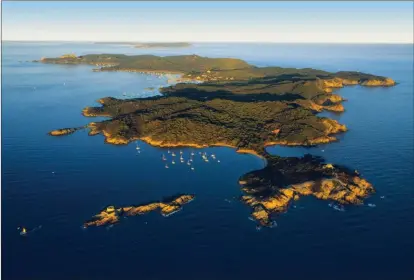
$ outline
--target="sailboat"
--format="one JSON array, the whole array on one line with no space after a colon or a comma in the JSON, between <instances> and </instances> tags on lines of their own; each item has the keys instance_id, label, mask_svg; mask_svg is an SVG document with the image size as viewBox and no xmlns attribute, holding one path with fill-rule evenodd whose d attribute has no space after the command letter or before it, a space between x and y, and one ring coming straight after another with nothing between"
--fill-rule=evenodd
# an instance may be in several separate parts
<instances>
[{"instance_id":1,"label":"sailboat","mask_svg":"<svg viewBox=\"0 0 414 280\"><path fill-rule=\"evenodd\" d=\"M162 158L162 160L165 161L166 159L165 155L163 153Z\"/></svg>"}]
</instances>

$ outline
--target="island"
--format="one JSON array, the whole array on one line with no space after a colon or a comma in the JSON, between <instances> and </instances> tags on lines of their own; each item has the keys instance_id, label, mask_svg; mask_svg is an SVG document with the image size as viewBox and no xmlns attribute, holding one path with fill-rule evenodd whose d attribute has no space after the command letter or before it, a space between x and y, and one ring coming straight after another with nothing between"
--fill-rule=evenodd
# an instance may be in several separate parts
<instances>
[{"instance_id":1,"label":"island","mask_svg":"<svg viewBox=\"0 0 414 280\"><path fill-rule=\"evenodd\" d=\"M324 110L343 112L343 97L333 92L340 87L355 85L370 87L377 86L388 87L397 84L391 78L352 71L329 72L308 68L255 67L240 59L228 58L210 58L194 55L161 57L149 55L130 56L103 54L53 58L44 58L36 62L62 64L89 64L104 65L96 71L130 71L162 75L176 73L181 74L180 83L160 89L161 96L123 100L110 97L98 99L101 106L84 108L82 114L86 117L108 116L107 120L86 124L90 136L102 134L108 144L125 145L132 141L141 140L158 147L189 147L200 148L212 146L223 146L235 148L237 152L254 154L266 160L268 165L262 170L252 172L240 178L243 194L240 200L252 208L252 217L262 226L272 226L272 214L285 211L292 200L304 195L309 195L343 204L360 204L365 197L374 192L374 188L355 171L333 164L324 164L323 159L310 156L299 158L285 158L269 155L266 150L267 146L276 145L299 146L310 146L337 141L336 135L347 131L347 127L332 119L317 115ZM68 128L50 132L51 136L74 133Z\"/></svg>"},{"instance_id":2,"label":"island","mask_svg":"<svg viewBox=\"0 0 414 280\"><path fill-rule=\"evenodd\" d=\"M187 194L180 194L173 196L169 197L159 202L152 202L135 206L130 206L122 207L108 206L103 209L100 213L94 216L91 220L87 221L83 224L83 227L86 228L93 226L103 226L112 225L118 223L122 217L142 215L146 214L153 211L159 211L162 215L166 217L171 215L181 210L184 205L194 200L195 196Z\"/></svg>"},{"instance_id":3,"label":"island","mask_svg":"<svg viewBox=\"0 0 414 280\"><path fill-rule=\"evenodd\" d=\"M95 44L117 45L130 45L136 48L146 48L144 49L151 48L183 48L192 46L192 44L187 42L113 42L107 41L109 42L95 42Z\"/></svg>"}]
</instances>

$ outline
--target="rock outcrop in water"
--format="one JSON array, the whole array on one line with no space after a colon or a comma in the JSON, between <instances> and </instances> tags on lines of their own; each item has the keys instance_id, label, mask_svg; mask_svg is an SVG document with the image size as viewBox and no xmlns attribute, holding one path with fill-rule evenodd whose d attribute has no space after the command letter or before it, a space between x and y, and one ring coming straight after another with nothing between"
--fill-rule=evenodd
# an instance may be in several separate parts
<instances>
[{"instance_id":1,"label":"rock outcrop in water","mask_svg":"<svg viewBox=\"0 0 414 280\"><path fill-rule=\"evenodd\" d=\"M51 136L62 136L71 134L77 131L78 130L85 128L86 127L80 127L76 128L66 128L54 130L49 132L48 134Z\"/></svg>"},{"instance_id":2,"label":"rock outcrop in water","mask_svg":"<svg viewBox=\"0 0 414 280\"><path fill-rule=\"evenodd\" d=\"M121 217L126 216L134 216L146 214L153 211L158 211L164 216L168 216L173 214L182 209L183 205L187 204L193 200L195 196L193 195L179 195L172 197L168 198L160 202L154 202L146 204L136 206L132 206L122 207L117 208L113 206L109 206L102 210L99 214L95 215L92 219L84 223L83 227L85 228L93 226L105 226L118 223Z\"/></svg>"},{"instance_id":3,"label":"rock outcrop in water","mask_svg":"<svg viewBox=\"0 0 414 280\"><path fill-rule=\"evenodd\" d=\"M284 158L276 156L266 156L268 164L264 169L250 172L241 177L239 182L245 194L241 197L241 201L252 207L252 218L258 221L261 226L272 226L272 214L285 212L292 201L297 200L302 196L312 195L319 199L332 201L342 204L361 204L365 198L374 192L372 185L364 179L362 179L357 171L353 171L345 167L331 164L325 164L322 158L309 155L300 158L294 157L288 157Z\"/></svg>"}]
</instances>

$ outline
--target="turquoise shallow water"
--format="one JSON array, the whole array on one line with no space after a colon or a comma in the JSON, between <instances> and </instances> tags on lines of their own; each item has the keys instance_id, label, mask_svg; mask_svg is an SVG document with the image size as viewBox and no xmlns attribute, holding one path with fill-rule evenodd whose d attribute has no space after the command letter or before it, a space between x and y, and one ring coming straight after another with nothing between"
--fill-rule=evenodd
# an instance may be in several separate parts
<instances>
[{"instance_id":1,"label":"turquoise shallow water","mask_svg":"<svg viewBox=\"0 0 414 280\"><path fill-rule=\"evenodd\" d=\"M198 44L188 49L141 50L122 46L64 43L7 43L3 45L2 91L2 279L166 279L249 279L258 277L288 279L414 279L412 261L414 257L413 115L413 45ZM254 223L248 220L249 209L232 198L240 195L238 179L243 173L264 167L263 161L255 156L238 154L231 148L209 148L202 151L216 154L221 163L202 163L200 158L196 159L194 173L186 166L178 164L166 170L161 160L164 150L140 143L141 153L137 154L134 144L122 147L104 144L102 136L89 137L83 132L60 138L47 137L46 133L52 129L82 125L91 121L80 114L82 108L96 104L94 100L106 96L123 97L124 92L132 96L147 96L146 87L166 85L166 80L133 73L94 73L89 66L47 65L25 62L45 56L56 56L72 51L79 55L91 53L111 53L196 54L214 57L238 57L258 66L311 67L330 71L357 70L391 77L399 83L395 88L380 88L346 87L338 92L349 100L344 104L346 112L340 115L323 113L347 125L350 130L339 137L339 142L308 149L298 148L268 147L271 153L287 156L309 153L324 156L328 162L343 164L359 170L366 179L372 182L378 193L367 199L378 207L347 207L345 212L333 211L325 202L310 197L299 200L295 207L277 218L278 227L256 231ZM179 192L194 193L197 197L180 212L166 218L155 213L128 219L108 230L102 228L81 230L81 224L108 204L127 205L160 199ZM42 224L42 229L22 238L16 228L23 225L32 228ZM187 156L191 149L182 149Z\"/></svg>"}]
</instances>

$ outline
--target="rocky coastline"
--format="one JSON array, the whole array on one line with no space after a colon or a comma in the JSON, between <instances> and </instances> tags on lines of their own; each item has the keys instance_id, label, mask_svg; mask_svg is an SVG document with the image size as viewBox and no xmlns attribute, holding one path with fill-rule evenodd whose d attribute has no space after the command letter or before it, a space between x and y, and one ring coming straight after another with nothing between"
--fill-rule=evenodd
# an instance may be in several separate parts
<instances>
[{"instance_id":1,"label":"rocky coastline","mask_svg":"<svg viewBox=\"0 0 414 280\"><path fill-rule=\"evenodd\" d=\"M165 73L179 73L185 82L161 88L162 96L148 98L123 100L110 97L99 99L100 107L85 107L81 113L87 117L106 116L108 120L90 123L84 127L89 128L89 135L103 135L107 144L125 145L133 141L142 140L153 146L169 148L176 147L204 148L211 146L222 146L235 148L237 152L253 154L266 160L267 164L264 169L251 172L242 176L239 182L243 192L241 201L253 209L251 216L261 226L271 227L273 223L272 215L286 211L291 203L303 196L312 195L319 199L331 201L340 204L362 204L364 198L375 192L373 186L356 172L334 164L325 164L323 159L307 155L301 158L283 158L269 155L264 148L274 145L299 146L312 146L337 141L336 135L347 131L347 127L335 120L317 116L322 111L344 112L343 97L332 92L345 86L388 87L397 84L390 78L352 71L332 73L308 68L300 69L273 67L256 68L239 59L211 59L193 55L171 57L108 55L91 55L82 57L68 56L52 59L41 59L43 63L83 64L106 63L113 64L98 71L129 71L161 75ZM144 209L159 209L166 215L182 206L167 204L163 207L158 204L151 204ZM118 211L134 208L116 208L111 214L104 210L97 216L117 223ZM50 136L59 136L73 133L80 128L51 130Z\"/></svg>"}]
</instances>

